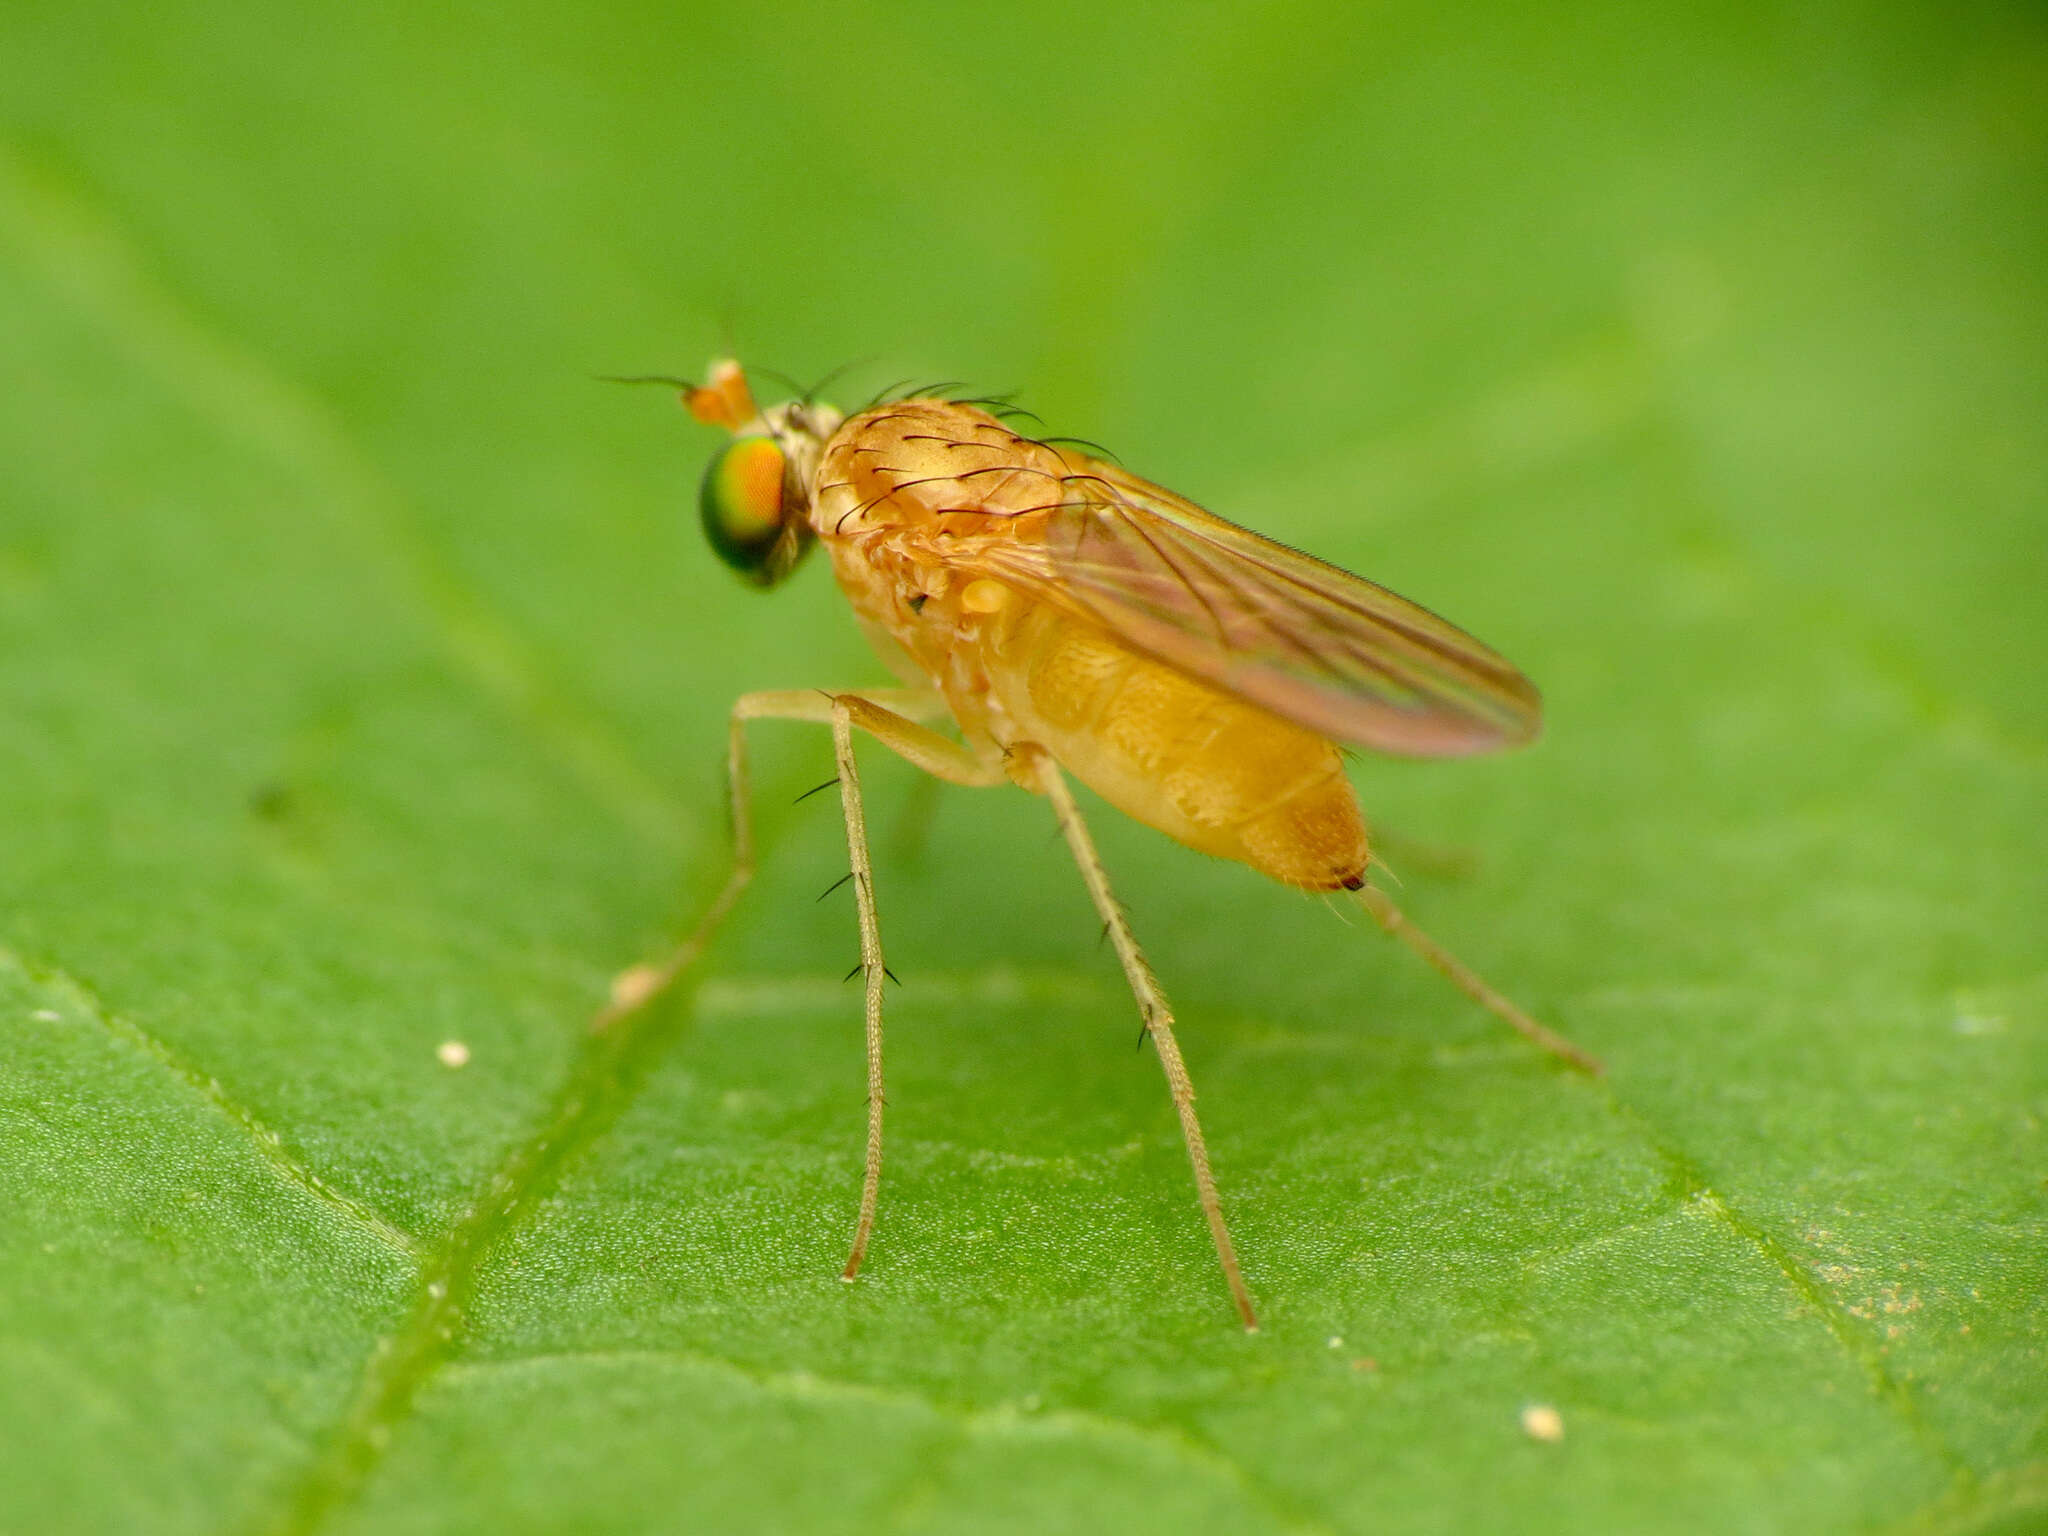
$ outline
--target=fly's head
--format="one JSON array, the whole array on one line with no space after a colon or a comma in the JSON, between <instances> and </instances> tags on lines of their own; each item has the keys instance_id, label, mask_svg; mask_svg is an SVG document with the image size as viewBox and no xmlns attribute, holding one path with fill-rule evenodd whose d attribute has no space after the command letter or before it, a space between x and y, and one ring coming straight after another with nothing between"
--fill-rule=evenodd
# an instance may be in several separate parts
<instances>
[{"instance_id":1,"label":"fly's head","mask_svg":"<svg viewBox=\"0 0 2048 1536\"><path fill-rule=\"evenodd\" d=\"M740 364L727 358L712 364L705 384L684 389L683 402L697 420L727 428L734 436L708 463L700 492L700 509L705 533L716 554L751 584L766 590L790 574L815 540L809 517L813 485L824 446L843 418L836 409L803 398L762 410L755 403Z\"/></svg>"}]
</instances>

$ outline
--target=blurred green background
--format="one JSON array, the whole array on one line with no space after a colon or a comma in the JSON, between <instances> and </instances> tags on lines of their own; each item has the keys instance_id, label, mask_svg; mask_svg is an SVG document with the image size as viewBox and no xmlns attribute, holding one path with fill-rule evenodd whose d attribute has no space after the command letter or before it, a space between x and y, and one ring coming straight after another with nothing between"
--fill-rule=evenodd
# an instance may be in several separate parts
<instances>
[{"instance_id":1,"label":"blurred green background","mask_svg":"<svg viewBox=\"0 0 2048 1536\"><path fill-rule=\"evenodd\" d=\"M2048 688L2048 25L2038 7L962 6L101 6L9 0L0 32L0 1530L37 1531L2022 1531L2048 1528ZM1413 912L1509 992L1610 1060L1600 1085L1557 1071L1372 932L1103 812L1096 829L1181 1020L1264 1333L1236 1330L1193 1203L1166 1093L1042 807L1014 792L922 794L902 765L867 754L891 992L892 1152L869 1270L843 1287L863 1114L854 938L837 816L822 731L759 729L765 870L693 983L633 1029L594 1043L584 1029L612 973L681 933L722 876L721 718L741 689L880 681L820 563L770 601L743 590L700 547L691 498L713 434L598 373L692 371L725 347L806 377L860 359L844 397L913 375L999 388L1216 510L1371 575L1471 626L1545 686L1550 734L1535 751L1469 764L1356 766ZM1536 1403L1562 1415L1557 1444L1520 1427Z\"/></svg>"}]
</instances>

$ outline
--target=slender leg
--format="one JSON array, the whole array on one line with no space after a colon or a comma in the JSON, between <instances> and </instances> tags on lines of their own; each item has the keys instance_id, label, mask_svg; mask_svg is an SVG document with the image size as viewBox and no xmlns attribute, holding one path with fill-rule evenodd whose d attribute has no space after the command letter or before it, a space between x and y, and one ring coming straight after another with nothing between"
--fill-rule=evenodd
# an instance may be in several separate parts
<instances>
[{"instance_id":1,"label":"slender leg","mask_svg":"<svg viewBox=\"0 0 2048 1536\"><path fill-rule=\"evenodd\" d=\"M1387 932L1404 943L1466 995L1535 1044L1583 1072L1598 1077L1606 1071L1601 1060L1529 1017L1410 921L1383 892L1367 884L1353 893L1358 902Z\"/></svg>"},{"instance_id":2,"label":"slender leg","mask_svg":"<svg viewBox=\"0 0 2048 1536\"><path fill-rule=\"evenodd\" d=\"M1246 1331L1257 1331L1257 1320L1228 1231L1194 1103L1195 1093L1174 1035L1171 1010L1109 886L1107 874L1065 779L1048 753L1035 747L1019 746L1015 751L1029 754L1029 767L1036 783L1053 803L1059 825L1100 916L1106 923L1120 961L1164 1071L1192 1165L1199 1198L1228 1287Z\"/></svg>"},{"instance_id":3,"label":"slender leg","mask_svg":"<svg viewBox=\"0 0 2048 1536\"><path fill-rule=\"evenodd\" d=\"M631 966L612 979L609 1003L592 1021L592 1032L601 1032L663 993L696 960L755 875L756 864L750 804L750 785L744 723L754 716L749 706L763 695L753 694L737 699L729 717L727 767L733 862L724 884L693 931L661 961Z\"/></svg>"},{"instance_id":4,"label":"slender leg","mask_svg":"<svg viewBox=\"0 0 2048 1536\"><path fill-rule=\"evenodd\" d=\"M887 974L883 958L857 767L852 748L852 731L859 728L932 776L970 786L987 786L1003 781L1001 762L981 762L958 745L880 703L877 695L842 694L826 698L832 728L860 932L865 998L868 1130L862 1192L853 1245L841 1278L853 1281L863 1261L875 1220L881 1170L885 1100L883 1069L883 989ZM907 702L924 705L924 697L912 695Z\"/></svg>"},{"instance_id":5,"label":"slender leg","mask_svg":"<svg viewBox=\"0 0 2048 1536\"><path fill-rule=\"evenodd\" d=\"M810 689L748 693L735 701L729 716L727 767L733 862L726 880L694 930L661 961L631 966L613 979L608 1005L595 1016L590 1029L599 1033L660 995L696 960L752 880L756 869L745 724L750 720L771 719L831 723L835 696ZM936 744L924 751L937 762L948 749L966 763L974 761L959 746L910 722L944 712L944 703L936 693L907 689L872 689L838 695L857 711L867 712L886 729L892 724ZM962 783L957 765L950 774L921 761L926 770Z\"/></svg>"},{"instance_id":6,"label":"slender leg","mask_svg":"<svg viewBox=\"0 0 2048 1536\"><path fill-rule=\"evenodd\" d=\"M726 882L691 935L661 963L632 967L613 980L611 1002L591 1026L602 1030L660 994L695 960L753 877L756 865L752 827L745 725L749 720L770 719L830 724L832 731L858 916L865 998L867 1074L869 1112L863 1189L853 1246L842 1278L853 1280L864 1258L874 1222L880 1179L884 1101L882 1041L882 989L886 977L852 734L861 729L928 773L952 783L983 787L1005 781L1001 761L986 762L915 721L944 711L939 695L920 690L876 689L834 694L815 690L752 693L735 701L729 722L728 767L734 860Z\"/></svg>"},{"instance_id":7,"label":"slender leg","mask_svg":"<svg viewBox=\"0 0 2048 1536\"><path fill-rule=\"evenodd\" d=\"M883 1052L883 988L886 978L856 762L852 750L851 712L843 701L835 701L831 722L854 893L857 907L862 967L865 985L865 1033L868 1104L868 1124L862 1192L854 1239L841 1279L852 1281L858 1273L873 1228L881 1168L884 1105Z\"/></svg>"}]
</instances>

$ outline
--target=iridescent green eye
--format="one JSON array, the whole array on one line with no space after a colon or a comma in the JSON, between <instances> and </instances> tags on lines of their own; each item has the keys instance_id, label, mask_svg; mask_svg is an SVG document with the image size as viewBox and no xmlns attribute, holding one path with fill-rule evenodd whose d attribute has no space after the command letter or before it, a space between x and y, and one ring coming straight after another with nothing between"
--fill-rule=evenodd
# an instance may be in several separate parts
<instances>
[{"instance_id":1,"label":"iridescent green eye","mask_svg":"<svg viewBox=\"0 0 2048 1536\"><path fill-rule=\"evenodd\" d=\"M768 587L788 573L805 547L809 527L800 516L791 517L785 495L787 458L773 437L751 436L736 438L713 458L706 471L699 497L704 530L716 554L752 583Z\"/></svg>"}]
</instances>

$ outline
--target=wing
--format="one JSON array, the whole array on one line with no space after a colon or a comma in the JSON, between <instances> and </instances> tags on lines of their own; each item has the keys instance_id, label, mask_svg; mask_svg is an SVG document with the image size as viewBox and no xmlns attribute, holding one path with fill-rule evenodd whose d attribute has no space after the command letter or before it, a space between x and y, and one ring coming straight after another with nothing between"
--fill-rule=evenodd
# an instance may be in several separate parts
<instances>
[{"instance_id":1,"label":"wing","mask_svg":"<svg viewBox=\"0 0 2048 1536\"><path fill-rule=\"evenodd\" d=\"M1525 743L1540 732L1541 696L1507 660L1431 612L1376 585L1215 516L1170 492L1112 466L1090 461L1086 471L1062 477L1060 500L1048 508L1044 539L1003 538L977 548L970 563L1030 596L1101 627L1134 649L1337 741L1396 755L1424 757L1462 756Z\"/></svg>"}]
</instances>

